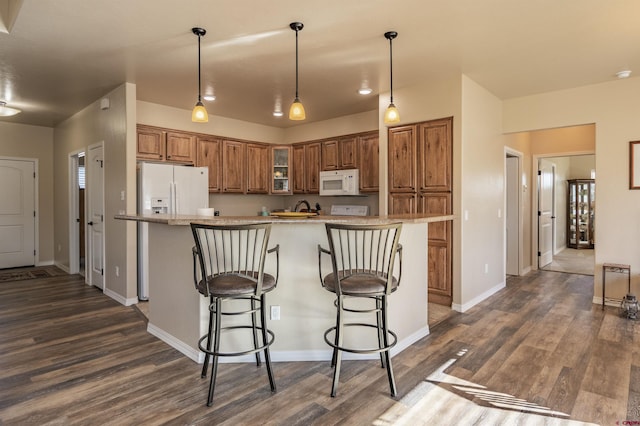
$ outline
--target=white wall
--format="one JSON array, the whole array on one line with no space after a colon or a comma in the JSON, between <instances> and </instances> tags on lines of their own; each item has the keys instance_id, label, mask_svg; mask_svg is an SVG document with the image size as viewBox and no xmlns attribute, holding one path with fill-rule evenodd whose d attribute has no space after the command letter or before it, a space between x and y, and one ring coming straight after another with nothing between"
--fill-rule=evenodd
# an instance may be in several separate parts
<instances>
[{"instance_id":1,"label":"white wall","mask_svg":"<svg viewBox=\"0 0 640 426\"><path fill-rule=\"evenodd\" d=\"M550 157L544 159L549 161L555 165L554 187L555 203L555 224L554 235L555 243L553 249L555 254L562 250L566 245L567 212L568 204L567 194L568 188L567 180L569 179L571 163L571 157Z\"/></svg>"},{"instance_id":2,"label":"white wall","mask_svg":"<svg viewBox=\"0 0 640 426\"><path fill-rule=\"evenodd\" d=\"M596 195L598 210L596 215L597 243L595 253L596 269L594 279L596 300L601 291L601 266L603 262L610 262L630 264L632 272L640 270L640 191L628 190L629 172L629 141L637 140L640 133L640 78L631 78L594 85L507 100L503 102L504 132L510 132L559 127L587 123L595 123L595 136L596 174L597 178ZM632 282L637 283L638 275L633 273Z\"/></svg>"}]
</instances>

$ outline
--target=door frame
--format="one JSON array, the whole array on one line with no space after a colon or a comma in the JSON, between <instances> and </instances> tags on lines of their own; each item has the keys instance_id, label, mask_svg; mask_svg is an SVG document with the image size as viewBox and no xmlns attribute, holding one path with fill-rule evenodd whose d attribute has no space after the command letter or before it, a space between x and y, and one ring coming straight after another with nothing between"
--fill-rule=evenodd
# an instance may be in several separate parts
<instances>
[{"instance_id":1,"label":"door frame","mask_svg":"<svg viewBox=\"0 0 640 426\"><path fill-rule=\"evenodd\" d=\"M553 157L566 157L584 155L595 155L595 150L589 150L585 151L576 151L558 152L532 155L532 177L536 177L531 180L533 187L532 190L531 215L531 223L532 227L531 238L532 249L531 254L531 266L533 270L537 270L539 265L538 256L538 247L539 231L537 214L538 210L539 179L537 175L539 159Z\"/></svg>"},{"instance_id":2,"label":"door frame","mask_svg":"<svg viewBox=\"0 0 640 426\"><path fill-rule=\"evenodd\" d=\"M79 257L79 227L87 224L77 222L77 214L79 210L78 178L79 160L79 154L86 151L83 149L71 152L68 157L69 173L69 198L68 224L69 230L69 274L76 274L80 272ZM86 205L83 207L86 213ZM85 282L86 280L86 272L85 274ZM86 240L86 231L85 238Z\"/></svg>"},{"instance_id":3,"label":"door frame","mask_svg":"<svg viewBox=\"0 0 640 426\"><path fill-rule=\"evenodd\" d=\"M504 147L504 178L505 178L503 227L505 229L503 253L504 263L504 275L506 279L507 234L506 232L507 210L507 192L506 188L507 170L507 157L513 157L517 158L518 172L518 181L514 183L519 187L517 204L518 238L518 275L521 276L525 274L524 263L524 227L523 204L523 192L525 187L522 181L523 167L523 162L524 154L521 152L508 147Z\"/></svg>"},{"instance_id":4,"label":"door frame","mask_svg":"<svg viewBox=\"0 0 640 426\"><path fill-rule=\"evenodd\" d=\"M34 184L34 207L35 211L34 222L34 247L35 253L34 262L35 266L39 266L43 265L40 260L39 237L39 197L39 158L23 157L0 156L0 160L19 161L24 161L33 162L35 175Z\"/></svg>"}]
</instances>

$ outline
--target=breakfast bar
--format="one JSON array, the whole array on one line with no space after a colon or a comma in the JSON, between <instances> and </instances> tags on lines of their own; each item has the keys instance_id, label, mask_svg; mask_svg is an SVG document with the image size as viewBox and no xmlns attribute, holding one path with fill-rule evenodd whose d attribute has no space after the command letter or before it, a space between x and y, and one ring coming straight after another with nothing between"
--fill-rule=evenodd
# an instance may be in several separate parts
<instances>
[{"instance_id":1,"label":"breakfast bar","mask_svg":"<svg viewBox=\"0 0 640 426\"><path fill-rule=\"evenodd\" d=\"M275 341L271 348L272 361L309 361L330 359L332 352L324 341L323 334L335 321L334 296L322 288L319 279L317 245L327 248L326 223L376 224L398 222L403 224L400 241L403 247L402 277L399 289L389 300L389 327L398 334L398 342L391 354L397 353L429 333L427 318L427 223L454 219L452 215L426 215L422 214L357 217L333 216L321 216L302 218L260 217L213 217L157 214L153 215L120 215L115 218L149 223L149 314L148 331L195 361L202 362L204 357L197 347L198 340L207 330L209 300L198 293L194 287L192 248L194 244L190 223L219 224L241 224L271 222L272 227L269 247L280 246L279 277L277 287L267 297L268 306L279 306L279 319L270 319L268 327L275 333ZM275 256L268 256L265 272L273 273L276 269ZM322 261L323 273L329 273L331 266L327 255ZM230 362L251 361L253 357L230 358ZM241 345L240 342L229 341L230 345Z\"/></svg>"}]
</instances>

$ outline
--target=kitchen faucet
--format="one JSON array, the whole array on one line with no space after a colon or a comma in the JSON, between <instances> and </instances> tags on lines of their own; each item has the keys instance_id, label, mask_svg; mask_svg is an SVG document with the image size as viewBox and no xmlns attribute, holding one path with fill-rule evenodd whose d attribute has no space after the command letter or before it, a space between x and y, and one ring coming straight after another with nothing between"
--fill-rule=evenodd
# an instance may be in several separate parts
<instances>
[{"instance_id":1,"label":"kitchen faucet","mask_svg":"<svg viewBox=\"0 0 640 426\"><path fill-rule=\"evenodd\" d=\"M294 211L297 212L298 212L298 208L299 208L301 204L305 204L307 209L307 211L309 211L311 210L310 205L307 201L303 199L303 200L298 201L295 207Z\"/></svg>"}]
</instances>

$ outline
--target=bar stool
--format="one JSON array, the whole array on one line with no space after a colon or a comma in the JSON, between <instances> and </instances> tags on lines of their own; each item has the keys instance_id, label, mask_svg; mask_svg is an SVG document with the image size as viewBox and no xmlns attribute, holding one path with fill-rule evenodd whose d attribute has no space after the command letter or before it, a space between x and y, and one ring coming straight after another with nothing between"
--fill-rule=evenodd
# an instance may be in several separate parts
<instances>
[{"instance_id":1,"label":"bar stool","mask_svg":"<svg viewBox=\"0 0 640 426\"><path fill-rule=\"evenodd\" d=\"M335 397L339 380L342 352L361 354L379 353L382 368L386 367L392 397L396 397L397 391L389 351L397 342L397 335L388 328L387 307L387 297L397 290L400 283L402 264L402 246L398 243L402 224L398 223L379 225L352 225L326 223L326 229L329 246L327 250L318 245L318 256L320 280L323 288L335 294L336 318L336 325L328 329L324 335L325 342L333 348L332 365L334 372L331 396ZM344 327L375 328L377 333L377 346L364 349L344 343ZM344 322L345 311L353 315L362 314L375 314L376 320L375 324L360 322ZM323 253L331 256L332 272L323 277L321 261ZM367 308L355 303L346 307L344 301L358 298L373 302L373 307ZM396 257L398 258L398 277L393 277Z\"/></svg>"},{"instance_id":2,"label":"bar stool","mask_svg":"<svg viewBox=\"0 0 640 426\"><path fill-rule=\"evenodd\" d=\"M194 274L195 287L200 294L210 299L208 332L198 340L198 348L205 353L201 377L206 377L210 357L212 361L212 369L207 402L208 406L212 406L219 356L237 356L255 353L257 366L261 365L259 352L263 350L270 385L272 393L276 391L271 364L269 349L274 340L274 333L266 327L266 294L276 288L279 268L279 245L267 250L271 227L269 223L242 225L209 225L190 223L195 243L193 250ZM251 330L253 337L252 348L240 351L224 352L220 350L220 339L222 330L231 331L240 329ZM244 314L251 315L251 325L236 325L222 326L222 316L235 316ZM264 273L266 254L276 252L276 276ZM223 303L239 299L241 304L248 302L246 309L237 307L235 301L233 310L223 310ZM261 317L258 325L257 313ZM261 335L261 342L258 338L259 330Z\"/></svg>"}]
</instances>

